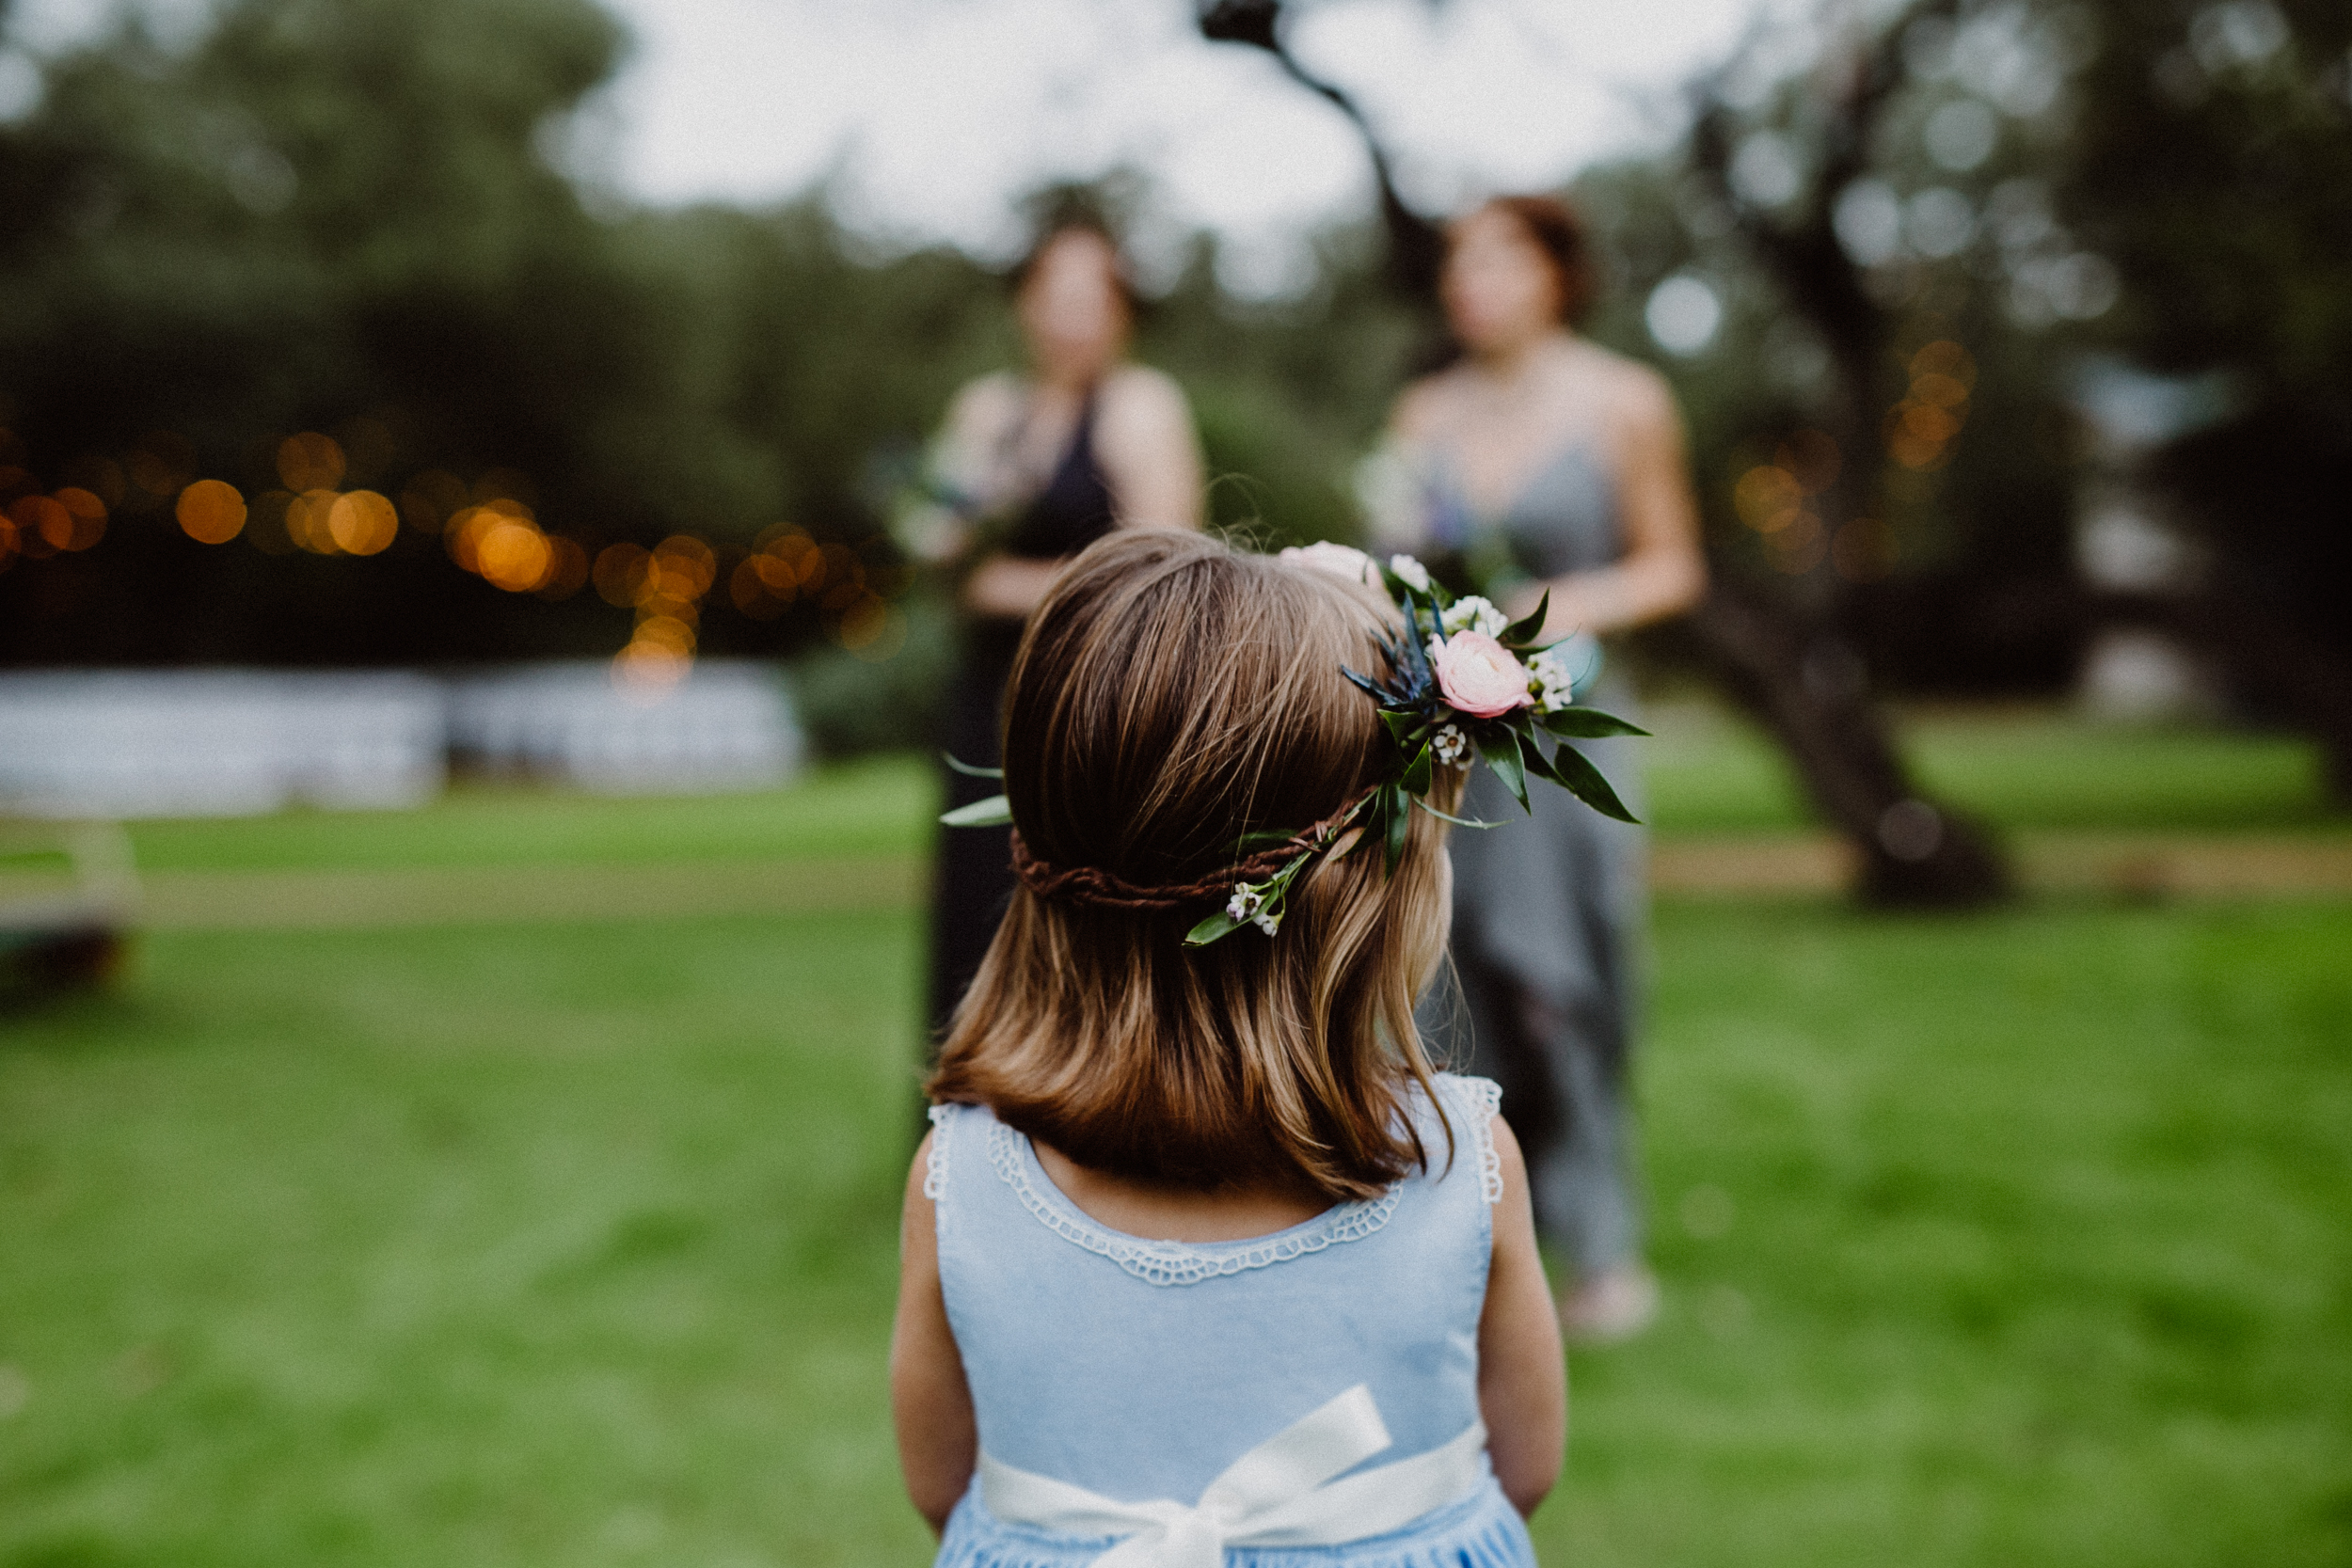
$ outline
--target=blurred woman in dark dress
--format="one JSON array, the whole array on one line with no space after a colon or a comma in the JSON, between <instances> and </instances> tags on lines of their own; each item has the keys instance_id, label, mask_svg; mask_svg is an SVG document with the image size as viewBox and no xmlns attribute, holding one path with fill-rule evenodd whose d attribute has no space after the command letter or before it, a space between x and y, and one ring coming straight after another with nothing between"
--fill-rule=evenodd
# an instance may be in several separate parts
<instances>
[{"instance_id":1,"label":"blurred woman in dark dress","mask_svg":"<svg viewBox=\"0 0 2352 1568\"><path fill-rule=\"evenodd\" d=\"M933 478L949 503L914 545L919 554L961 569L960 605L964 620L961 667L949 695L944 747L956 760L977 767L998 766L1001 694L1025 622L1067 558L1115 527L1200 527L1204 490L1200 457L1187 401L1170 377L1125 359L1135 303L1117 246L1105 230L1067 223L1046 232L1017 274L1016 304L1028 360L1026 371L995 372L967 385L954 399L933 453ZM933 902L929 1001L930 1039L937 1040L988 947L1013 887L1008 829L958 829L941 833ZM949 806L998 793L995 782L951 772L946 777Z\"/></svg>"},{"instance_id":2,"label":"blurred woman in dark dress","mask_svg":"<svg viewBox=\"0 0 2352 1568\"><path fill-rule=\"evenodd\" d=\"M1380 547L1456 562L1509 615L1528 614L1549 592L1548 636L1566 639L1579 700L1632 718L1632 695L1621 673L1604 670L1602 639L1683 611L1702 595L1706 578L1680 416L1662 376L1577 334L1593 286L1581 230L1573 212L1550 198L1491 200L1452 225L1442 281L1443 304L1462 357L1406 389L1367 490ZM1454 981L1424 1003L1424 1025L1472 1070L1502 1085L1502 1111L1526 1151L1538 1227L1570 1274L1560 1302L1564 1329L1574 1338L1604 1341L1638 1331L1654 1312L1657 1288L1642 1260L1641 1209L1633 1179L1628 1070L1636 1033L1646 893L1644 830L1606 818L1555 791L1534 791L1531 821L1488 770L1475 771L1461 811L1503 827L1454 834ZM1615 737L1579 745L1638 813L1638 741Z\"/></svg>"}]
</instances>

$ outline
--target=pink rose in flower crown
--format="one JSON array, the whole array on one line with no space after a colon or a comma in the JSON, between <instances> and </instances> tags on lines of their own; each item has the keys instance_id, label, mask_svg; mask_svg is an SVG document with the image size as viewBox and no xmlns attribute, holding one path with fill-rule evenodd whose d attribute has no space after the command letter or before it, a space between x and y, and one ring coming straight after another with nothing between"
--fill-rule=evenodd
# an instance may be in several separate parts
<instances>
[{"instance_id":1,"label":"pink rose in flower crown","mask_svg":"<svg viewBox=\"0 0 2352 1568\"><path fill-rule=\"evenodd\" d=\"M1476 718L1493 718L1532 704L1529 673L1520 661L1495 638L1482 633L1462 631L1441 641L1432 641L1432 666L1446 702L1460 712Z\"/></svg>"}]
</instances>

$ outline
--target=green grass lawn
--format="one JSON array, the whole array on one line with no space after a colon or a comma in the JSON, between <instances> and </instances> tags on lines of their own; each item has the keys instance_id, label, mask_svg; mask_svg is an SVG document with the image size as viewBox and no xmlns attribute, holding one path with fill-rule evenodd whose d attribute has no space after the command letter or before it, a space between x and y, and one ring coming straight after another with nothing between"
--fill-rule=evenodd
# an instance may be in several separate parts
<instances>
[{"instance_id":1,"label":"green grass lawn","mask_svg":"<svg viewBox=\"0 0 2352 1568\"><path fill-rule=\"evenodd\" d=\"M257 820L145 822L133 830L140 865L150 870L578 863L623 864L720 859L779 859L923 853L936 782L925 759L899 755L821 768L790 788L758 793L652 800L610 800L509 786L462 786L422 812L359 814L296 811ZM2326 808L2316 749L2297 738L2199 729L2143 729L2091 725L2051 711L1918 715L1904 725L1911 752L1926 782L2001 827L2026 830L2346 832L2352 820ZM1660 734L1646 747L1654 824L1665 834L1777 832L1807 826L1808 816L1779 753L1750 727L1698 704L1666 704L1652 716Z\"/></svg>"},{"instance_id":2,"label":"green grass lawn","mask_svg":"<svg viewBox=\"0 0 2352 1568\"><path fill-rule=\"evenodd\" d=\"M915 923L879 916L151 938L117 993L0 1019L0 1557L5 1568L918 1563L927 1536L897 1495L882 1383L905 1143ZM1634 1345L1578 1357L1570 1470L1535 1527L1546 1561L1563 1564L2310 1564L2352 1562L2352 907L2032 907L1971 920L1868 921L1829 904L1667 903L1657 923L1661 978L1642 1090L1668 1314Z\"/></svg>"},{"instance_id":3,"label":"green grass lawn","mask_svg":"<svg viewBox=\"0 0 2352 1568\"><path fill-rule=\"evenodd\" d=\"M461 785L424 809L400 812L335 813L300 809L264 817L144 822L132 829L138 864L150 870L330 867L352 869L556 863L621 865L731 859L771 860L915 854L928 844L936 786L931 768L919 757L888 756L818 768L788 787L767 791L635 800L514 786Z\"/></svg>"},{"instance_id":4,"label":"green grass lawn","mask_svg":"<svg viewBox=\"0 0 2352 1568\"><path fill-rule=\"evenodd\" d=\"M2193 727L2144 727L2090 723L2056 709L1923 710L1896 718L1898 734L1923 784L1996 826L2012 830L2180 831L2193 832L2345 831L2352 819L2327 807L2319 750L2299 736ZM1652 717L1658 737L1647 744L1653 816L1661 832L1780 832L1808 824L1807 809L1780 752L1755 729L1709 705L1661 704Z\"/></svg>"}]
</instances>

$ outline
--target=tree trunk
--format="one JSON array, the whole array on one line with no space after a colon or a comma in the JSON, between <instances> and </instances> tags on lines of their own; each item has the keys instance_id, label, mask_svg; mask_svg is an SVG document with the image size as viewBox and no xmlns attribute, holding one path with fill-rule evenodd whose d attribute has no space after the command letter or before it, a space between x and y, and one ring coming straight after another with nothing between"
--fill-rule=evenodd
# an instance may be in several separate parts
<instances>
[{"instance_id":1,"label":"tree trunk","mask_svg":"<svg viewBox=\"0 0 2352 1568\"><path fill-rule=\"evenodd\" d=\"M1869 696L1860 659L1833 631L1801 626L1794 618L1720 583L1692 617L1724 688L1785 749L1820 816L1851 838L1861 857L1860 896L1883 907L1965 908L1997 901L2012 890L2005 862L1984 831L1967 817L1926 797L1912 779Z\"/></svg>"}]
</instances>

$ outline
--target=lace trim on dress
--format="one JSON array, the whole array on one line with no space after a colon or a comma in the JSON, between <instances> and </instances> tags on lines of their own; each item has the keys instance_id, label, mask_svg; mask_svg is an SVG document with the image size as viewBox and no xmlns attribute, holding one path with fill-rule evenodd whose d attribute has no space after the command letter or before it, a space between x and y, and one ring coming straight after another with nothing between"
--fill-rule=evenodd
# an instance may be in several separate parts
<instances>
[{"instance_id":1,"label":"lace trim on dress","mask_svg":"<svg viewBox=\"0 0 2352 1568\"><path fill-rule=\"evenodd\" d=\"M1369 1236L1385 1227L1402 1198L1402 1183L1393 1185L1378 1199L1339 1205L1308 1224L1253 1242L1197 1246L1176 1242L1147 1242L1093 1225L1038 1189L1031 1178L1025 1140L1014 1128L995 1122L989 1131L989 1153L992 1164L1035 1217L1064 1239L1118 1263L1125 1272L1152 1285L1185 1285L1267 1266Z\"/></svg>"},{"instance_id":2,"label":"lace trim on dress","mask_svg":"<svg viewBox=\"0 0 2352 1568\"><path fill-rule=\"evenodd\" d=\"M1502 1088L1493 1080L1472 1077L1454 1077L1450 1081L1454 1090L1455 1111L1471 1124L1470 1130L1478 1152L1482 1193L1489 1207L1499 1203L1504 1193L1501 1156L1492 1134L1491 1119L1499 1111Z\"/></svg>"},{"instance_id":3,"label":"lace trim on dress","mask_svg":"<svg viewBox=\"0 0 2352 1568\"><path fill-rule=\"evenodd\" d=\"M957 1106L950 1104L941 1104L929 1107L928 1116L934 1129L926 1159L926 1172L922 1190L925 1197L936 1204L945 1195L947 1171L946 1144Z\"/></svg>"}]
</instances>

